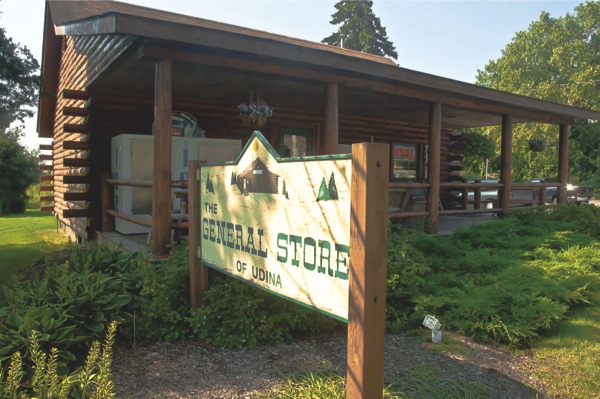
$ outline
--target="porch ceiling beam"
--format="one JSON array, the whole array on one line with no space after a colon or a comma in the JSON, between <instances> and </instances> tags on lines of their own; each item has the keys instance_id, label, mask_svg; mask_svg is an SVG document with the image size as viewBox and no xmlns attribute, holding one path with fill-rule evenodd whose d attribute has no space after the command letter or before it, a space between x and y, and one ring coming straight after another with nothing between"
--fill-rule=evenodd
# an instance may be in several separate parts
<instances>
[{"instance_id":1,"label":"porch ceiling beam","mask_svg":"<svg viewBox=\"0 0 600 399\"><path fill-rule=\"evenodd\" d=\"M443 90L435 90L427 87L398 82L366 80L345 74L338 74L307 68L280 64L253 59L194 52L182 49L174 49L152 44L142 44L138 50L138 59L154 61L167 57L174 61L202 65L215 66L251 72L257 72L311 81L318 83L337 83L342 87L354 88L364 90L368 90L420 100L428 103L439 102L451 107L495 115L500 119L502 115L509 113L518 120L539 122L553 124L572 124L576 118L572 116L560 115L553 108L561 108L566 106L551 103L545 104L551 109L545 110L533 110L526 102L537 101L528 98L500 92L495 93L499 100L491 101L479 98L471 98L467 95L453 93ZM502 105L501 100L508 101Z\"/></svg>"}]
</instances>

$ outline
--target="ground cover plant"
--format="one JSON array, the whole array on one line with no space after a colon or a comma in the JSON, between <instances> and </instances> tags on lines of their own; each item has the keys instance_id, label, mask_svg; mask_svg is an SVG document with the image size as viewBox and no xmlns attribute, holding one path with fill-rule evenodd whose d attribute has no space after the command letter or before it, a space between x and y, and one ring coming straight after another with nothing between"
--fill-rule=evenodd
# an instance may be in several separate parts
<instances>
[{"instance_id":1,"label":"ground cover plant","mask_svg":"<svg viewBox=\"0 0 600 399\"><path fill-rule=\"evenodd\" d=\"M395 311L388 311L388 326L393 330L414 326L427 314L435 314L446 328L473 336L485 342L491 341L518 347L529 347L540 334L551 329L568 316L568 312L591 302L600 289L600 208L592 206L562 206L549 210L541 209L524 212L516 212L509 218L460 230L449 236L434 237L416 233L395 232L391 241L389 265L391 273L388 283L388 303Z\"/></svg>"}]
</instances>

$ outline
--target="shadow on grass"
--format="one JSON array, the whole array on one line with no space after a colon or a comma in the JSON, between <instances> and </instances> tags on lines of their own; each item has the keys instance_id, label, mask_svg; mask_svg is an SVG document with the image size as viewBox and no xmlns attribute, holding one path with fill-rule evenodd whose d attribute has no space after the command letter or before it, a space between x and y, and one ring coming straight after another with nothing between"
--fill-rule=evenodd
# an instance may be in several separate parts
<instances>
[{"instance_id":1,"label":"shadow on grass","mask_svg":"<svg viewBox=\"0 0 600 399\"><path fill-rule=\"evenodd\" d=\"M52 212L44 212L37 210L29 209L25 211L27 212L22 213L12 214L0 215L0 219L8 219L29 218L36 218L52 216Z\"/></svg>"}]
</instances>

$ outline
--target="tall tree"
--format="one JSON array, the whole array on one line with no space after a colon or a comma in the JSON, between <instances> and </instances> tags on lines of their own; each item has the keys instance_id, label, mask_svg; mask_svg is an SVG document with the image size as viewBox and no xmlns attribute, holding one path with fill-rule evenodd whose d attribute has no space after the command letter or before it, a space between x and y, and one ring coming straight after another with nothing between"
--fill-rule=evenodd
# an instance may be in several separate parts
<instances>
[{"instance_id":1,"label":"tall tree","mask_svg":"<svg viewBox=\"0 0 600 399\"><path fill-rule=\"evenodd\" d=\"M31 117L35 114L32 109L37 103L41 79L38 74L39 64L27 48L13 42L11 38L7 37L4 29L0 27L0 214L11 212L23 212L25 207L26 191L29 185L37 180L39 173L37 157L35 151L29 152L20 142L23 132L23 126L10 128L11 123L17 120L23 122L26 117Z\"/></svg>"},{"instance_id":2,"label":"tall tree","mask_svg":"<svg viewBox=\"0 0 600 399\"><path fill-rule=\"evenodd\" d=\"M0 133L9 127L11 123L17 120L23 121L25 118L34 116L32 108L37 105L39 88L42 79L38 76L39 64L27 48L13 42L11 38L6 36L5 30L0 27L0 73Z\"/></svg>"},{"instance_id":3,"label":"tall tree","mask_svg":"<svg viewBox=\"0 0 600 399\"><path fill-rule=\"evenodd\" d=\"M564 17L552 18L546 11L541 14L539 20L532 22L526 31L518 32L502 52L500 59L490 61L483 69L478 71L477 83L483 86L570 105L600 110L600 2L584 2L576 7L573 15L567 13ZM557 170L557 128L548 125L527 124L517 126L514 131L513 172L514 179L525 179L539 175L555 175ZM589 180L600 175L600 135L589 133L600 131L599 124L584 121L572 126L570 153L570 174L574 179ZM531 153L527 148L527 140L534 136L547 139L549 145L543 153ZM492 134L499 140L499 131L494 129Z\"/></svg>"},{"instance_id":4,"label":"tall tree","mask_svg":"<svg viewBox=\"0 0 600 399\"><path fill-rule=\"evenodd\" d=\"M342 24L337 32L323 39L322 42L332 45L340 46L343 34L345 48L382 56L388 56L396 60L398 55L392 42L388 40L386 30L381 24L380 18L376 17L372 10L373 1L365 0L343 0L335 3L336 12L332 14L331 25L337 25Z\"/></svg>"},{"instance_id":5,"label":"tall tree","mask_svg":"<svg viewBox=\"0 0 600 399\"><path fill-rule=\"evenodd\" d=\"M21 145L19 141L23 134L22 126L6 130L0 136L0 214L11 213L22 213L25 209L26 195L26 191L29 186L39 178L39 172L36 152L31 152Z\"/></svg>"}]
</instances>

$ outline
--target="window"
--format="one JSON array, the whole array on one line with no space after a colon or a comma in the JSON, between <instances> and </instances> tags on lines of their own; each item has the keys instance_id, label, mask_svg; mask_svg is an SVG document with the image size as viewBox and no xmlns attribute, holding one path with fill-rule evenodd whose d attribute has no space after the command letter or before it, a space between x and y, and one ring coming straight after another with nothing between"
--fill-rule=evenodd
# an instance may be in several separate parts
<instances>
[{"instance_id":1,"label":"window","mask_svg":"<svg viewBox=\"0 0 600 399\"><path fill-rule=\"evenodd\" d=\"M416 144L410 144L394 143L392 146L392 179L397 180L404 180L409 179L413 180L417 179L418 166L419 162L419 146Z\"/></svg>"}]
</instances>

